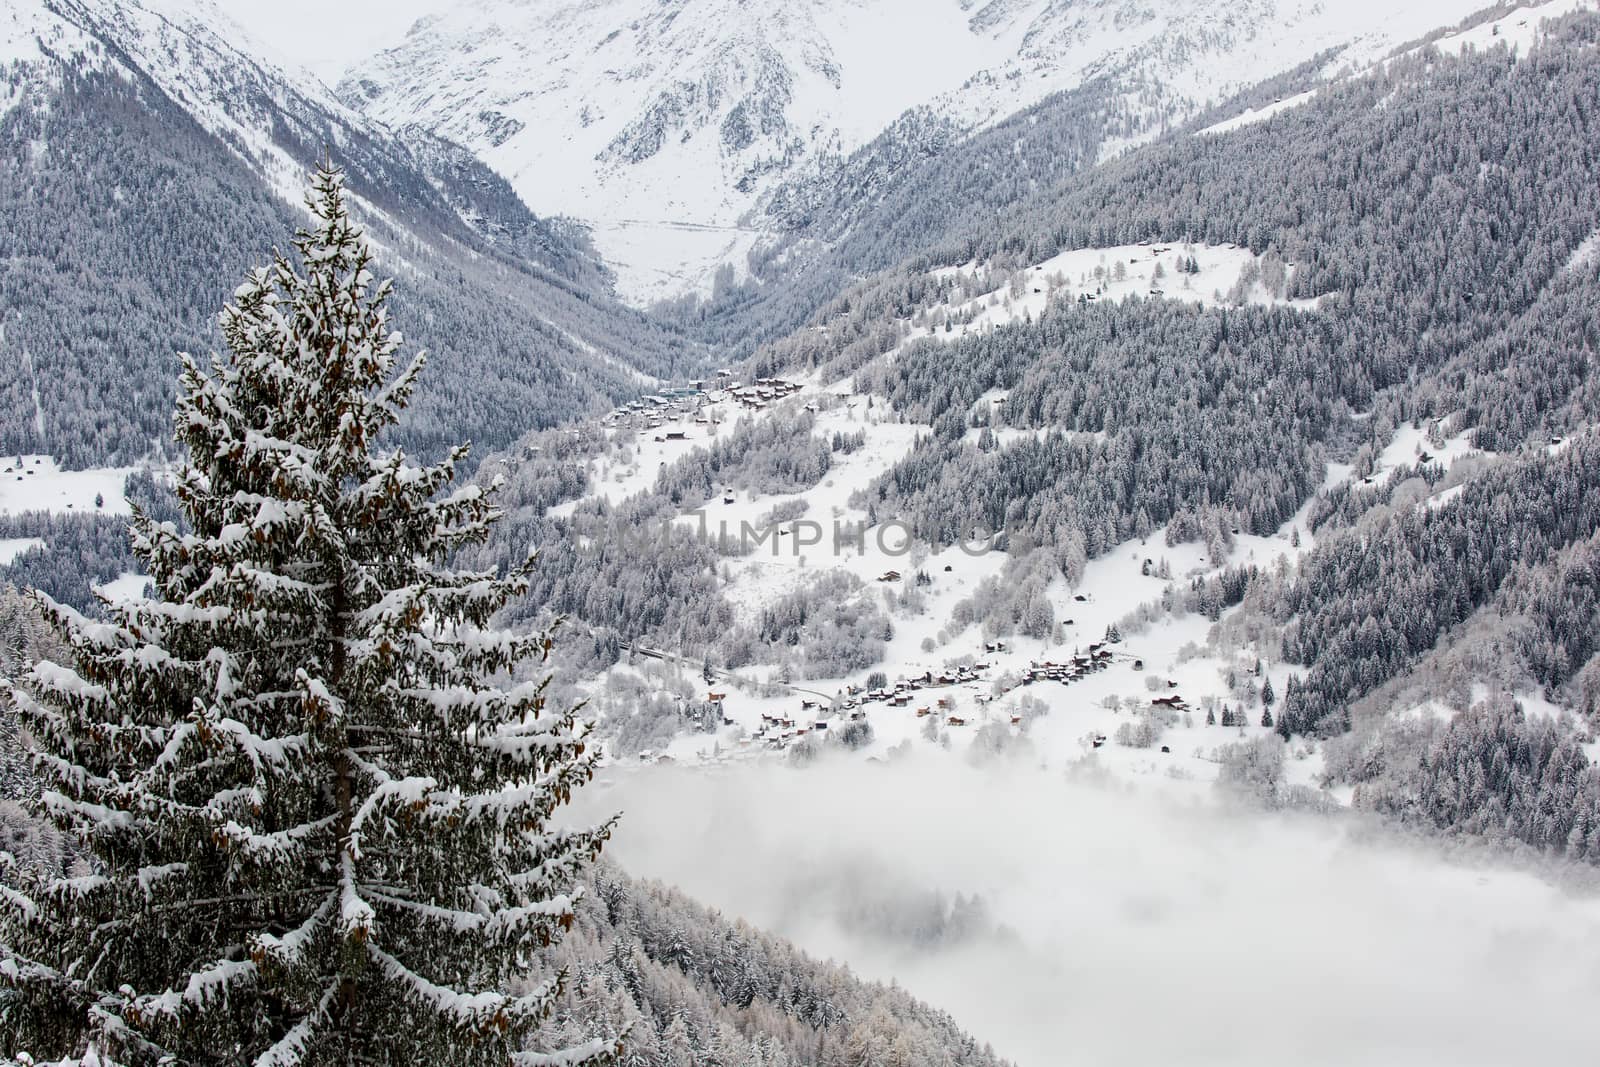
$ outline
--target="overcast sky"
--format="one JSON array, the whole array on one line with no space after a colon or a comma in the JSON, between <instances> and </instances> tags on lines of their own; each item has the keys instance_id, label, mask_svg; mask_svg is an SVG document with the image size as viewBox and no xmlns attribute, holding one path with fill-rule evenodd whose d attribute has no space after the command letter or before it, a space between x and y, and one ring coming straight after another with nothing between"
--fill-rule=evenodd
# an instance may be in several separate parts
<instances>
[{"instance_id":1,"label":"overcast sky","mask_svg":"<svg viewBox=\"0 0 1600 1067\"><path fill-rule=\"evenodd\" d=\"M218 5L255 37L278 52L280 57L309 69L331 85L352 64L399 41L417 18L448 4L449 0L276 0L271 4L256 0L214 0Z\"/></svg>"}]
</instances>

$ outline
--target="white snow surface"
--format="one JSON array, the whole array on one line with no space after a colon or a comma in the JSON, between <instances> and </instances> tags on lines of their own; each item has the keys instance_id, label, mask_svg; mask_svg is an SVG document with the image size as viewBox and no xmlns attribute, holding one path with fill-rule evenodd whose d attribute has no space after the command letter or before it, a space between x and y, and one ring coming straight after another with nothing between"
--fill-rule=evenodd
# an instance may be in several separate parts
<instances>
[{"instance_id":1,"label":"white snow surface","mask_svg":"<svg viewBox=\"0 0 1600 1067\"><path fill-rule=\"evenodd\" d=\"M82 54L88 49L90 38L78 27L59 16L42 0L9 0L0 10L0 64L19 62L30 63L43 58L46 53Z\"/></svg>"},{"instance_id":2,"label":"white snow surface","mask_svg":"<svg viewBox=\"0 0 1600 1067\"><path fill-rule=\"evenodd\" d=\"M1551 0L1544 4L1519 7L1503 14L1492 16L1464 29L1442 35L1428 45L1442 53L1460 55L1472 51L1482 52L1501 45L1524 57L1541 35L1546 21L1580 11L1596 9L1598 0ZM1386 63L1373 48L1380 42L1376 39L1348 49L1335 59L1324 72L1331 84L1381 70ZM1321 86L1248 110L1198 131L1203 134L1221 134L1274 116L1313 99L1321 90ZM1424 20L1436 17L1425 5L1405 5L1394 8L1396 15L1414 25L1407 16L1422 12ZM1390 45L1407 37L1402 33L1386 39ZM1447 18L1439 17L1436 26L1446 24ZM1418 49L1410 49L1400 55L1412 55ZM1443 16L1446 12L1441 6L1436 15Z\"/></svg>"},{"instance_id":3,"label":"white snow surface","mask_svg":"<svg viewBox=\"0 0 1600 1067\"><path fill-rule=\"evenodd\" d=\"M10 59L37 67L29 76L50 81L59 77L45 58L75 62L132 80L148 76L156 86L262 176L274 193L297 210L304 206L305 170L278 142L274 129L278 115L287 115L335 138L329 148L336 158L348 129L372 136L387 136L371 120L345 106L324 83L279 49L261 42L213 0L78 0L61 6L45 0L9 0L0 10L0 64ZM102 43L102 37L126 54L126 60ZM18 99L0 96L0 112ZM369 203L360 200L361 210L376 213Z\"/></svg>"},{"instance_id":4,"label":"white snow surface","mask_svg":"<svg viewBox=\"0 0 1600 1067\"><path fill-rule=\"evenodd\" d=\"M734 581L727 595L742 622L753 622L764 607L830 569L846 571L863 583L858 596L877 598L913 588L917 570L929 575L918 612L891 611L894 632L879 666L892 681L976 660L989 665L976 678L917 691L905 707L878 701L861 706L876 738L858 757L881 760L902 743L926 749L920 706L942 721L953 713L966 721L942 729L943 742L959 752L990 722L1025 737L1041 764L1062 768L1090 765L1149 787L1204 796L1217 773L1216 747L1269 733L1259 725L1260 706L1250 707L1246 727L1206 726L1206 707L1240 703L1227 686L1230 671L1241 677L1253 669L1255 656L1222 654L1206 646L1211 623L1200 616L1164 617L1144 633L1129 634L1106 668L1068 685L1053 680L1018 686L1033 662L1068 662L1143 603L1159 600L1164 590L1231 565L1292 560L1315 544L1305 529L1305 508L1271 536L1238 535L1231 557L1213 564L1196 543L1168 547L1160 530L1145 542L1131 541L1090 562L1077 587L1057 578L1047 591L1058 624L1056 637L1041 641L1009 636L1004 650L989 650L977 627L950 627L951 611L986 578L1000 576L1008 558L1003 552L953 546L936 553L907 544L906 532L885 516L883 523L835 546L835 523L847 529L868 519L850 498L905 455L930 427L903 421L884 398L853 393L848 381L824 385L813 377L781 405L818 407L814 434L865 432L865 447L839 455L820 484L800 493L766 496L736 490L730 502L719 493L697 511L684 509L680 523L737 540L745 523L772 536L748 555L725 560ZM791 688L763 697L754 682L772 680L766 667L742 670L714 685L727 693L722 714L735 724L714 734L682 734L658 754L679 762L710 765L777 758L797 737L773 738L768 719L831 719L835 729L843 718L801 709L801 700L829 700L867 677L797 678ZM591 462L591 495L615 503L654 484L659 469L709 442L713 423L724 433L739 419L768 418L775 410L740 412L727 392L712 390L699 411L648 429L616 428L613 450ZM1119 727L1147 713L1156 697L1180 696L1190 711L1150 749L1124 748L1109 740ZM761 523L775 506L798 499L806 505L802 519L771 534ZM1042 701L1049 712L1025 725L1012 722L1025 695ZM1266 671L1281 694L1288 669L1268 663ZM698 650L688 649L683 671L693 677L699 670ZM1169 569L1170 579L1144 573L1146 558ZM610 673L585 682L596 695L604 690ZM932 710L941 696L956 705L939 713ZM623 462L615 449L625 444L632 456ZM575 501L554 510L570 514ZM1335 469L1329 482L1349 474ZM902 577L882 582L890 570Z\"/></svg>"},{"instance_id":5,"label":"white snow surface","mask_svg":"<svg viewBox=\"0 0 1600 1067\"><path fill-rule=\"evenodd\" d=\"M94 591L113 603L136 600L142 597L150 580L148 576L135 572L124 572L116 578L94 587Z\"/></svg>"},{"instance_id":6,"label":"white snow surface","mask_svg":"<svg viewBox=\"0 0 1600 1067\"><path fill-rule=\"evenodd\" d=\"M1600 231L1596 231L1583 240L1573 251L1565 265L1565 271L1572 272L1593 265L1600 256Z\"/></svg>"},{"instance_id":7,"label":"white snow surface","mask_svg":"<svg viewBox=\"0 0 1600 1067\"><path fill-rule=\"evenodd\" d=\"M720 676L711 688L725 692L721 713L730 724L713 733L683 733L650 757L707 767L780 761L818 720L837 730L853 711L870 723L874 740L852 758L877 762L936 747L965 752L983 729L1002 731L1025 747L1034 765L1103 775L1196 800L1211 796L1220 746L1268 735L1254 691L1267 678L1281 698L1291 670L1266 648L1216 645L1211 622L1201 616L1159 612L1151 624L1128 626L1104 667L1076 680L1024 679L1035 665L1069 663L1141 607L1227 566L1289 567L1317 542L1306 526L1312 499L1269 536L1238 532L1227 559L1210 560L1199 543L1166 545L1164 529L1125 543L1089 562L1076 587L1058 576L1046 591L1058 628L1047 640L1008 636L999 650L974 626L954 627L951 612L987 578L1001 576L1009 556L998 551L904 547L905 532L890 520L836 546L834 524L864 524L868 514L850 498L903 457L930 428L906 421L882 397L856 394L848 380L825 384L812 376L790 397L763 411L741 411L726 390L707 393L696 416L687 412L647 429L615 428L613 449L591 462L591 494L615 503L654 484L657 470L709 442L715 425L724 433L738 419L763 419L786 407L816 407L814 434L865 433L865 447L839 456L820 484L799 493L765 496L737 490L678 516L684 525L737 539L745 523L758 530L776 505L802 503L804 513L745 556L728 558L718 567L732 577L726 594L741 622L754 622L764 608L829 570L845 571L861 581L854 597L878 600L915 589L921 605L888 604L893 633L878 664L847 677L803 677L776 688L774 668L760 665ZM1430 425L1401 425L1376 457L1368 484L1388 484L1400 468L1425 462L1445 469L1445 481L1431 488L1416 479L1398 503L1442 507L1459 492L1454 465L1482 455L1448 417ZM874 668L894 682L949 671L962 662L984 664L974 675L909 691L906 705L877 698L831 713L828 703L848 698ZM1150 748L1119 745L1117 728L1152 717L1157 698L1180 697L1184 705ZM1322 790L1333 803L1348 805L1349 789L1323 787L1317 746L1301 744L1291 754L1287 782ZM705 700L699 649L688 648L665 692L686 700ZM613 677L641 669L625 662L583 683L598 701ZM1207 712L1242 708L1243 726L1206 725ZM1324 489L1352 479L1349 464L1329 464ZM1000 427L1001 447L1041 431ZM976 407L1004 402L999 390L978 399ZM1038 701L1046 713L1016 720ZM933 739L925 735L931 717L939 724ZM930 578L920 587L912 579L919 570Z\"/></svg>"},{"instance_id":8,"label":"white snow surface","mask_svg":"<svg viewBox=\"0 0 1600 1067\"><path fill-rule=\"evenodd\" d=\"M934 276L972 275L987 283L983 294L960 303L935 305L933 321L913 331L907 339L950 337L939 323L957 316L961 324L952 328L954 334L976 332L1039 315L1054 301L1086 299L1115 302L1130 297L1180 300L1206 306L1226 305L1247 268L1260 266L1262 257L1239 245L1150 244L1144 243L1068 250L1017 273L1015 285L1004 275L987 270L987 265L970 263L960 267L935 269ZM1239 288L1239 303L1279 305L1309 312L1317 307L1317 298L1285 299L1258 281ZM1192 258L1198 269L1194 274L1179 270L1179 266ZM1294 267L1287 265L1284 283L1292 281Z\"/></svg>"},{"instance_id":9,"label":"white snow surface","mask_svg":"<svg viewBox=\"0 0 1600 1067\"><path fill-rule=\"evenodd\" d=\"M1443 36L1433 44L1441 51L1463 53L1471 50L1484 51L1502 44L1523 56L1543 32L1545 21L1581 11L1593 11L1600 5L1594 0L1550 0L1546 3L1521 6L1503 14L1485 20L1465 29Z\"/></svg>"},{"instance_id":10,"label":"white snow surface","mask_svg":"<svg viewBox=\"0 0 1600 1067\"><path fill-rule=\"evenodd\" d=\"M130 509L123 492L125 481L137 468L129 467L62 470L52 457L43 455L22 455L21 467L17 467L18 456L0 457L0 515L37 511L64 513L98 513L112 515L128 514ZM102 497L102 506L96 507L96 496Z\"/></svg>"},{"instance_id":11,"label":"white snow surface","mask_svg":"<svg viewBox=\"0 0 1600 1067\"><path fill-rule=\"evenodd\" d=\"M1050 95L1108 73L1125 79L1128 106L1152 119L1141 139L1162 133L1164 107L1181 117L1332 48L1344 47L1341 63L1362 67L1401 44L1468 15L1482 0L1426 0L1405 6L1372 0L1246 0L1221 6L1210 0L1103 0L1093 5L1044 0L800 0L779 5L731 0L470 0L417 23L402 43L351 69L339 91L391 125L418 123L471 147L507 178L536 212L574 216L591 224L599 250L618 272L620 294L638 303L706 288L720 263L737 263L762 235L744 220L774 186L865 145L909 109L922 108L966 131L981 129Z\"/></svg>"},{"instance_id":12,"label":"white snow surface","mask_svg":"<svg viewBox=\"0 0 1600 1067\"><path fill-rule=\"evenodd\" d=\"M35 537L26 538L0 538L0 565L9 564L22 554L33 549L46 547L43 539Z\"/></svg>"},{"instance_id":13,"label":"white snow surface","mask_svg":"<svg viewBox=\"0 0 1600 1067\"><path fill-rule=\"evenodd\" d=\"M1314 98L1319 90L1313 89L1279 99L1270 104L1255 108L1249 108L1235 116L1215 123L1198 132L1204 134L1219 134L1226 133L1250 124L1268 119L1279 113L1307 102Z\"/></svg>"}]
</instances>

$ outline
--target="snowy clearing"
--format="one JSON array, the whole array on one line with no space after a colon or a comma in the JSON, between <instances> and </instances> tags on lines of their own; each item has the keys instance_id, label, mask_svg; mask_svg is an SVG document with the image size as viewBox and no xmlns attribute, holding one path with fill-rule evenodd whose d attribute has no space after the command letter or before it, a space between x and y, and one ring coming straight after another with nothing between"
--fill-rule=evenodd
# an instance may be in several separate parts
<instances>
[{"instance_id":1,"label":"snowy clearing","mask_svg":"<svg viewBox=\"0 0 1600 1067\"><path fill-rule=\"evenodd\" d=\"M1565 272L1574 272L1592 264L1600 254L1600 231L1596 231L1579 244L1569 257L1564 266Z\"/></svg>"},{"instance_id":2,"label":"snowy clearing","mask_svg":"<svg viewBox=\"0 0 1600 1067\"><path fill-rule=\"evenodd\" d=\"M717 269L725 263L735 267L733 281L740 282L748 272L743 268L748 254L766 235L759 231L728 224L623 218L592 221L590 234L598 251L615 274L617 292L623 300L640 307L689 294L710 298Z\"/></svg>"},{"instance_id":3,"label":"snowy clearing","mask_svg":"<svg viewBox=\"0 0 1600 1067\"><path fill-rule=\"evenodd\" d=\"M141 599L150 580L146 575L133 572L123 572L117 578L94 587L94 591L114 603Z\"/></svg>"},{"instance_id":4,"label":"snowy clearing","mask_svg":"<svg viewBox=\"0 0 1600 1067\"><path fill-rule=\"evenodd\" d=\"M74 471L61 470L52 457L44 455L24 455L20 457L0 457L0 516L35 511L62 513L96 513L114 515L128 514L130 509L123 492L126 479L138 469L134 467L98 468Z\"/></svg>"},{"instance_id":5,"label":"snowy clearing","mask_svg":"<svg viewBox=\"0 0 1600 1067\"><path fill-rule=\"evenodd\" d=\"M1207 646L1211 622L1197 615L1162 616L1149 629L1103 647L1104 660L1075 680L1037 677L1046 664L1070 664L1102 646L1106 632L1141 604L1158 600L1171 583L1217 572L1197 543L1166 547L1159 531L1145 542L1130 541L1090 563L1076 588L1057 577L1047 592L1059 626L1049 640L1007 637L996 647L974 628L948 633L951 610L985 578L998 577L1009 557L994 550L973 556L959 546L907 559L883 553L869 531L866 552L831 559L827 543L796 557L785 543L777 556L762 556L736 567L736 604L747 615L826 567L841 567L871 583L888 567L898 567L906 576L884 585L897 592L909 586L913 568L930 576L919 612L892 614L895 630L881 663L890 680L938 674L954 663L983 663L974 677L929 684L902 705L861 697L857 714L872 726L874 741L857 755L868 760L887 758L902 746L928 748L928 717L937 719L937 746L964 752L985 726L997 726L1020 740L1040 766L1089 767L1154 788L1205 798L1217 774L1216 748L1266 734L1259 704L1244 709L1228 682L1251 674L1255 657L1223 655ZM808 714L801 704L808 694L845 695L865 676L798 680L790 693L765 697L734 681L722 713L735 724L715 734L681 734L663 753L678 762L708 764L768 758L771 721L795 720L803 730L810 719L843 721L819 709ZM1311 537L1291 545L1293 521L1272 537L1239 536L1226 565L1294 558L1311 547ZM1159 708L1158 700L1171 702L1172 724L1147 748L1116 743L1118 727L1136 725ZM1206 724L1207 712L1219 713L1224 705L1240 708L1243 725ZM1041 702L1043 715L1020 724L1025 699ZM1265 673L1281 693L1288 669L1269 665ZM1163 566L1173 579L1159 577L1145 561Z\"/></svg>"},{"instance_id":6,"label":"snowy clearing","mask_svg":"<svg viewBox=\"0 0 1600 1067\"><path fill-rule=\"evenodd\" d=\"M1222 134L1256 122L1264 121L1284 111L1310 101L1320 90L1313 89L1289 96L1258 108L1248 109L1236 116L1221 121L1198 131L1200 135L1213 134Z\"/></svg>"},{"instance_id":7,"label":"snowy clearing","mask_svg":"<svg viewBox=\"0 0 1600 1067\"><path fill-rule=\"evenodd\" d=\"M1440 37L1432 46L1445 53L1463 54L1470 50L1484 51L1502 44L1520 56L1525 56L1543 33L1544 22L1577 12L1597 9L1596 0L1551 0L1543 4L1522 6L1463 30Z\"/></svg>"},{"instance_id":8,"label":"snowy clearing","mask_svg":"<svg viewBox=\"0 0 1600 1067\"><path fill-rule=\"evenodd\" d=\"M1430 434L1428 428L1407 423L1397 428L1393 438L1378 456L1373 474L1363 480L1368 484L1392 480L1398 468L1434 465L1447 471L1461 458L1484 454L1472 445L1469 432L1459 432L1447 437L1442 436L1449 431L1447 419L1438 434Z\"/></svg>"},{"instance_id":9,"label":"snowy clearing","mask_svg":"<svg viewBox=\"0 0 1600 1067\"><path fill-rule=\"evenodd\" d=\"M989 271L985 265L974 264L936 269L932 276L945 278L967 275L988 288L975 298L958 303L937 305L926 312L929 320L911 334L913 340L920 337L942 338L989 329L1028 317L1037 318L1051 303L1061 301L1117 301L1127 298L1156 298L1189 301L1206 307L1241 303L1284 306L1305 311L1316 310L1317 299L1285 299L1280 293L1293 280L1294 266L1282 264L1282 276L1275 284L1263 279L1273 271L1264 258L1238 245L1141 244L1071 249L1009 276Z\"/></svg>"},{"instance_id":10,"label":"snowy clearing","mask_svg":"<svg viewBox=\"0 0 1600 1067\"><path fill-rule=\"evenodd\" d=\"M43 539L35 537L27 538L0 538L0 565L9 564L22 554L36 548L41 549L45 547Z\"/></svg>"},{"instance_id":11,"label":"snowy clearing","mask_svg":"<svg viewBox=\"0 0 1600 1067\"><path fill-rule=\"evenodd\" d=\"M981 544L933 549L909 544L906 531L890 520L874 527L852 497L900 459L930 427L903 421L884 398L852 393L847 382L824 387L812 377L773 390L789 395L751 411L748 387L713 388L682 402L647 403L609 415L613 446L590 463L591 497L615 503L654 486L659 469L726 434L741 419L766 419L781 411L814 410L813 435L864 434L862 448L837 455L820 483L800 492L769 495L734 489L680 512L678 522L713 539L762 538L747 555L728 557L720 567L731 579L728 598L740 623L753 624L764 609L829 572L849 573L858 583L851 598L881 601L893 626L878 668L903 686L896 699L863 695L866 675L796 678L790 686L777 685L773 666L747 667L717 680L725 726L713 733L682 733L651 757L704 765L782 758L792 744L852 719L869 724L874 738L857 756L881 760L906 746L966 750L986 726L1024 743L1042 765L1087 767L1159 788L1204 797L1218 774L1217 747L1268 734L1254 693L1268 679L1281 693L1288 669L1266 662L1258 679L1255 655L1219 652L1208 645L1211 622L1202 616L1153 612L1154 622L1108 644L1107 633L1137 610L1227 566L1288 564L1315 543L1303 529L1311 502L1269 537L1237 533L1227 559L1211 561L1200 543L1166 546L1164 530L1124 543L1087 564L1078 586L1056 577L1044 591L1056 624L1048 638L993 638L951 622L956 606L1002 575L1011 557ZM688 650L679 685L659 695L704 701L695 650ZM597 698L614 679L638 670L626 661L584 683ZM1118 733L1164 724L1142 748ZM779 504L801 517L768 529L768 518ZM1213 249L1232 264L1251 260L1247 250ZM1224 725L1222 712L1237 708L1238 723ZM978 400L992 404L1004 396L996 391ZM578 500L552 510L570 515ZM1348 477L1348 468L1330 471L1330 479ZM1415 446L1405 437L1396 450Z\"/></svg>"}]
</instances>

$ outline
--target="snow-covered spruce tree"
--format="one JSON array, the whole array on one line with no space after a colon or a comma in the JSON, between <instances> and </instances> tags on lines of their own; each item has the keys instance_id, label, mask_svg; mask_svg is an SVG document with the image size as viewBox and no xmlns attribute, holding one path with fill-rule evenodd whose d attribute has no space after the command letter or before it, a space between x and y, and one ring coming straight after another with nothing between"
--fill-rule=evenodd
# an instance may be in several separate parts
<instances>
[{"instance_id":1,"label":"snow-covered spruce tree","mask_svg":"<svg viewBox=\"0 0 1600 1067\"><path fill-rule=\"evenodd\" d=\"M522 979L571 921L576 881L612 828L555 829L551 815L594 771L576 711L546 708L541 681L498 688L490 680L549 653L550 635L491 631L491 615L526 587L526 569L506 577L448 569L450 550L481 538L498 513L477 487L445 493L464 448L437 466L419 467L373 448L411 394L423 357L395 374L400 337L387 323L388 283L372 283L367 245L347 214L340 173L322 168L307 199L315 224L296 238L299 266L283 258L248 277L220 318L229 354L205 370L185 356L175 428L191 459L176 487L193 532L135 517L133 541L157 588L157 599L111 607L102 623L45 600L44 609L73 648L73 667L39 662L12 693L38 743L44 813L83 848L91 874L36 877L5 893L0 955L0 1042L6 1052L134 1065L578 1065L610 1059L617 1050L606 1040L554 1053L527 1052L561 985L560 974L530 988Z\"/></svg>"}]
</instances>

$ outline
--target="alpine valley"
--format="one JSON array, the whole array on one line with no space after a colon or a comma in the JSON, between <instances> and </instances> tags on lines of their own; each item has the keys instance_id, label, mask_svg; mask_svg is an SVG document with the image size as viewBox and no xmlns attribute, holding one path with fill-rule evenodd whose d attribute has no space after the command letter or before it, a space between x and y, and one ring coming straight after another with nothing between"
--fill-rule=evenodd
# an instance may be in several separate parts
<instances>
[{"instance_id":1,"label":"alpine valley","mask_svg":"<svg viewBox=\"0 0 1600 1067\"><path fill-rule=\"evenodd\" d=\"M449 544L448 567L527 584L493 618L516 635L555 633L532 665L497 664L491 680L578 713L597 779L559 819L620 822L566 914L567 938L526 969L568 968L538 1048L620 1039L631 1067L1560 1062L1591 1057L1600 912L1600 6L1593 1L1301 0L440 0L406 28L376 2L340 14L388 26L390 44L323 78L297 65L296 37L335 32L238 0L0 0L0 678L24 679L84 647L40 618L35 589L94 629L163 591L128 523L155 523L198 553L192 508L214 485L185 464L243 462L251 440L193 457L197 418L176 354L238 351L217 310L253 300L249 273L324 219L305 190L337 169L407 348L429 353L410 404L373 447L431 463L453 456L469 502L491 496L498 519ZM0 891L32 872L96 875L86 844L62 827L26 701L0 688ZM214 538L275 543L266 519Z\"/></svg>"}]
</instances>

